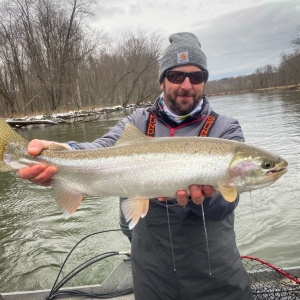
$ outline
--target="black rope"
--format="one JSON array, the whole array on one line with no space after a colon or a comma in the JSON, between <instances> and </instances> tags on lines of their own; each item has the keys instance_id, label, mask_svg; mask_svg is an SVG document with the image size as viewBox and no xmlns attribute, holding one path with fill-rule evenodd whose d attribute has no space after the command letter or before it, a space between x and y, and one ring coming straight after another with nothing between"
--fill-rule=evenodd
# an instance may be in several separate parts
<instances>
[{"instance_id":1,"label":"black rope","mask_svg":"<svg viewBox=\"0 0 300 300\"><path fill-rule=\"evenodd\" d=\"M49 295L44 299L48 300L52 300L60 296L65 295L82 297L85 296L102 299L106 299L115 297L127 294L133 292L133 288L125 289L121 291L113 291L110 293L103 293L95 294L82 292L77 290L59 291L66 283L79 273L91 265L99 261L113 256L120 255L120 253L115 251L103 253L95 256L91 258L75 268L68 274L59 282L58 281L64 267L67 261L72 253L78 245L86 239L90 237L95 235L109 232L120 231L133 231L128 229L111 229L113 230L108 230L96 232L88 235L82 238L71 250L68 254L62 265L54 283Z\"/></svg>"}]
</instances>

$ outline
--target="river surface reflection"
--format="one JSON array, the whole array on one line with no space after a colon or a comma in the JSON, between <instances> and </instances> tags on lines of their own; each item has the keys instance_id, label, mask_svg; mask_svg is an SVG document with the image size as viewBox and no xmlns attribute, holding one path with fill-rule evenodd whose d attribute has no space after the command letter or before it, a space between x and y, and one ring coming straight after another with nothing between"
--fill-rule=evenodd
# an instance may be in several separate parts
<instances>
[{"instance_id":1,"label":"river surface reflection","mask_svg":"<svg viewBox=\"0 0 300 300\"><path fill-rule=\"evenodd\" d=\"M300 266L300 161L299 157L300 141L300 91L271 91L267 92L211 97L210 102L216 112L235 117L240 121L247 143L270 150L286 159L289 164L289 171L277 182L269 187L249 193L243 193L236 211L236 231L237 241L241 254L255 256L281 267ZM20 179L10 173L0 174L0 292L51 288L58 273L61 264L67 254L80 239L89 234L97 231L118 228L118 199L113 197L97 199L90 197L85 198L79 209L72 218L65 221L55 202L52 189L34 185ZM96 122L55 126L44 126L36 128L17 130L27 141L36 138L59 141L73 140L82 141L91 141L108 131L124 114L120 113L108 120L104 119ZM109 251L127 251L130 247L129 242L119 231L94 236L81 244L71 257L64 274L74 268L79 262L83 262L94 255ZM104 279L121 258L113 258L92 267L73 279L70 286L96 284Z\"/></svg>"}]
</instances>

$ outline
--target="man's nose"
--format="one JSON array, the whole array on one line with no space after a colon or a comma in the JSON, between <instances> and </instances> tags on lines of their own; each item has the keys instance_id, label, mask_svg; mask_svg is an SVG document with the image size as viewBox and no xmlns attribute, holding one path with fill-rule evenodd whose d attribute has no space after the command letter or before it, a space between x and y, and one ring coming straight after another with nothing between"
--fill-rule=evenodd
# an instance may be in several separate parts
<instances>
[{"instance_id":1,"label":"man's nose","mask_svg":"<svg viewBox=\"0 0 300 300\"><path fill-rule=\"evenodd\" d=\"M181 88L185 90L189 90L192 89L192 85L189 78L187 76L183 82L182 81Z\"/></svg>"}]
</instances>

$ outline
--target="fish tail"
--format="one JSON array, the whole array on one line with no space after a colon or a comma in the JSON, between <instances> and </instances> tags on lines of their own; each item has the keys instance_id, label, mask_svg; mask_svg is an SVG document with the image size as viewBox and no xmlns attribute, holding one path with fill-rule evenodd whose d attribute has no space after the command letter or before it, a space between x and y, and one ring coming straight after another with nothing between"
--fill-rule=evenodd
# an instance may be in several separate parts
<instances>
[{"instance_id":1,"label":"fish tail","mask_svg":"<svg viewBox=\"0 0 300 300\"><path fill-rule=\"evenodd\" d=\"M7 145L13 142L20 144L26 148L27 148L28 144L28 142L24 139L11 128L4 120L0 118L0 172L5 172L10 171L13 169L7 165L3 160L4 153Z\"/></svg>"}]
</instances>

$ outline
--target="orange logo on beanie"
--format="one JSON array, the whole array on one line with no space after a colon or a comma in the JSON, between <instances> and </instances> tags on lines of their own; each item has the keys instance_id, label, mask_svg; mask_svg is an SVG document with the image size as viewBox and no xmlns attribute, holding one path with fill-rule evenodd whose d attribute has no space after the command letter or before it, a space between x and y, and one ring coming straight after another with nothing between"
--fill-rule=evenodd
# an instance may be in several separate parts
<instances>
[{"instance_id":1,"label":"orange logo on beanie","mask_svg":"<svg viewBox=\"0 0 300 300\"><path fill-rule=\"evenodd\" d=\"M178 53L177 56L177 61L178 63L182 63L189 62L189 60L188 51L186 51L184 52Z\"/></svg>"}]
</instances>

